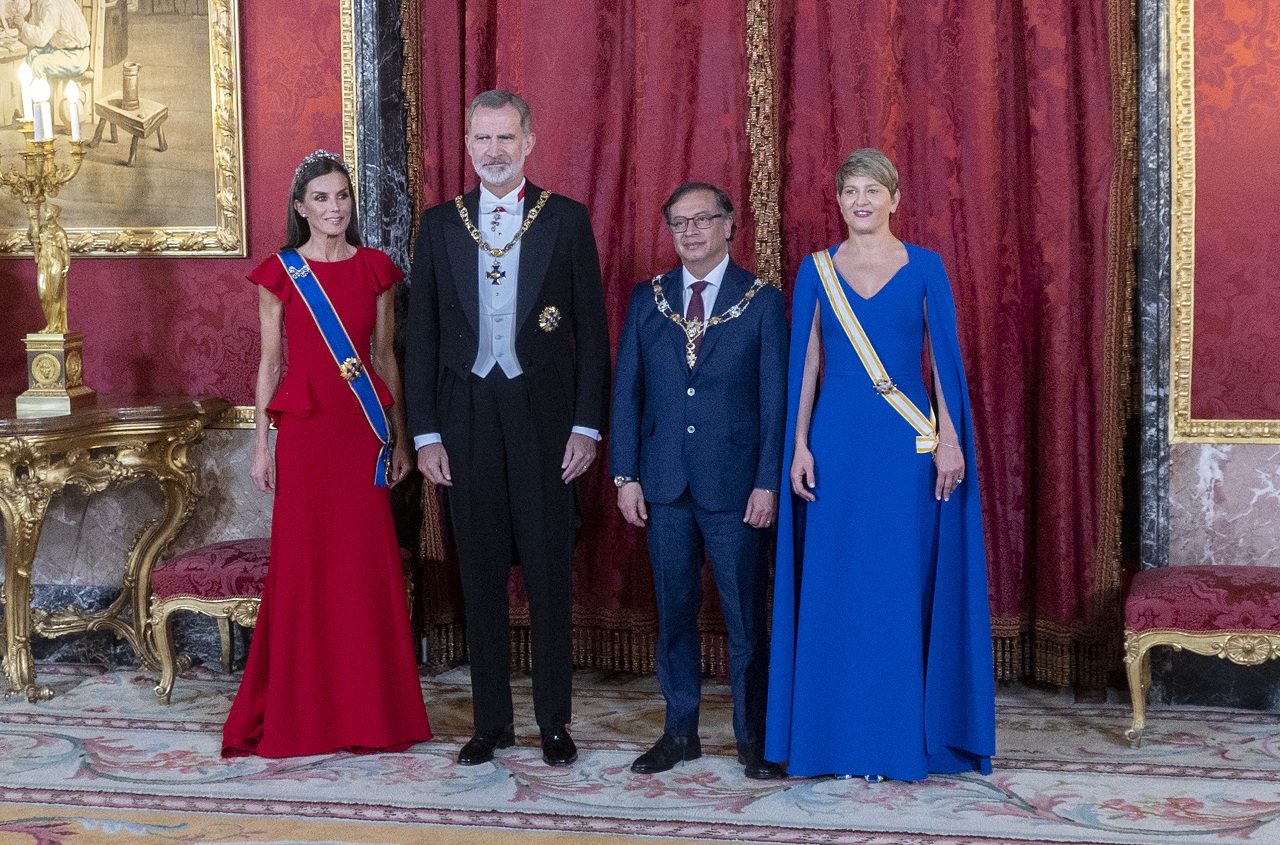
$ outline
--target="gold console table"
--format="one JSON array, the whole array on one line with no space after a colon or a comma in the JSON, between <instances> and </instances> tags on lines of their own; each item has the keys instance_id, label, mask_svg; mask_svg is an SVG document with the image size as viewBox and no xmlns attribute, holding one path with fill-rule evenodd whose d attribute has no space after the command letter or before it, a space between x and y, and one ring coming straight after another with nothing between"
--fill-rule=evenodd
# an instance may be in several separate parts
<instances>
[{"instance_id":1,"label":"gold console table","mask_svg":"<svg viewBox=\"0 0 1280 845\"><path fill-rule=\"evenodd\" d=\"M0 641L4 649L3 664L8 694L25 694L30 701L47 700L53 691L36 684L30 641L32 632L48 637L93 630L108 630L129 642L142 663L155 669L159 665L147 626L151 568L194 511L197 494L196 474L188 461L188 448L199 440L206 426L230 407L227 401L217 398L138 399L100 396L98 406L75 410L64 416L17 419L14 396L0 397L0 508L6 539L5 576L2 596L4 628ZM145 523L128 556L121 593L110 606L97 612L74 606L55 613L32 609L32 568L46 510L53 495L71 485L90 494L145 478L152 478L163 491L165 513Z\"/></svg>"}]
</instances>

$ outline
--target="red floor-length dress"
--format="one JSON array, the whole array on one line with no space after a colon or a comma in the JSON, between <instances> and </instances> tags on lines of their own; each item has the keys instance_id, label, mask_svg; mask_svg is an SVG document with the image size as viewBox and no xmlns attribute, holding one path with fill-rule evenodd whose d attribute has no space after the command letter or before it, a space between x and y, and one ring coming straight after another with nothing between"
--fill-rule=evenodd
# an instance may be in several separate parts
<instances>
[{"instance_id":1,"label":"red floor-length dress","mask_svg":"<svg viewBox=\"0 0 1280 845\"><path fill-rule=\"evenodd\" d=\"M336 751L397 751L431 738L413 649L399 551L395 537L387 489L373 486L379 444L350 386L344 380L309 311L277 257L272 256L247 277L283 301L289 371L267 410L279 429L276 445L277 483L273 514L270 561L263 599L244 676L224 728L223 756L289 757ZM391 405L391 393L368 365L378 297L403 276L383 252L361 247L352 259L310 263L367 367L383 405Z\"/></svg>"}]
</instances>

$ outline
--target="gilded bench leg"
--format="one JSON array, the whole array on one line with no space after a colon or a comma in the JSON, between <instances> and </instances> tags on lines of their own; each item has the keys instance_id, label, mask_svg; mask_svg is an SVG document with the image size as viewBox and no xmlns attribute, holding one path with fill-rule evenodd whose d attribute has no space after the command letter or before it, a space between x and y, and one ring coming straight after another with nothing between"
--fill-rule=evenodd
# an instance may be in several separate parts
<instances>
[{"instance_id":1,"label":"gilded bench leg","mask_svg":"<svg viewBox=\"0 0 1280 845\"><path fill-rule=\"evenodd\" d=\"M150 622L157 653L156 657L160 665L161 675L159 683L155 688L155 693L161 704L169 705L176 674L176 661L168 616L171 609L163 602L158 602L153 605Z\"/></svg>"},{"instance_id":2,"label":"gilded bench leg","mask_svg":"<svg viewBox=\"0 0 1280 845\"><path fill-rule=\"evenodd\" d=\"M1131 631L1125 631L1125 665L1133 712L1132 725L1126 733L1126 737L1134 747L1140 746L1145 725L1145 704L1151 681L1150 668L1150 644L1142 642L1139 634Z\"/></svg>"},{"instance_id":3,"label":"gilded bench leg","mask_svg":"<svg viewBox=\"0 0 1280 845\"><path fill-rule=\"evenodd\" d=\"M222 668L225 674L232 672L233 650L231 619L227 616L218 616L217 621L220 639L220 656Z\"/></svg>"},{"instance_id":4,"label":"gilded bench leg","mask_svg":"<svg viewBox=\"0 0 1280 845\"><path fill-rule=\"evenodd\" d=\"M231 621L246 627L255 627L260 598L251 596L216 599L205 599L179 595L160 602L154 602L150 618L161 676L155 691L161 703L168 705L176 677L191 667L192 661L188 655L175 656L168 617L175 611L184 610L198 613L217 619L222 642L222 655L224 666L230 662L231 648Z\"/></svg>"}]
</instances>

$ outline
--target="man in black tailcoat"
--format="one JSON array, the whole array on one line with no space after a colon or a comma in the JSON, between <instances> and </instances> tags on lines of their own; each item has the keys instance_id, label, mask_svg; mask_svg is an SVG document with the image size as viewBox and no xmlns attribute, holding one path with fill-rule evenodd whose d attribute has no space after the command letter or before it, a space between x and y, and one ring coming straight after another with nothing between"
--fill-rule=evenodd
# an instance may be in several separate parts
<instances>
[{"instance_id":1,"label":"man in black tailcoat","mask_svg":"<svg viewBox=\"0 0 1280 845\"><path fill-rule=\"evenodd\" d=\"M575 481L593 462L605 417L610 363L609 342L597 248L585 205L534 186L524 178L524 161L534 146L528 104L511 92L496 90L477 95L468 109L466 144L481 184L463 196L428 209L422 216L413 257L406 355L406 407L419 467L431 482L447 487L448 506L460 561L472 675L474 735L458 754L460 765L480 764L514 743L507 584L511 565L520 564L530 609L534 707L546 763L567 766L578 756L566 726L571 717L571 569L576 530Z\"/></svg>"}]
</instances>

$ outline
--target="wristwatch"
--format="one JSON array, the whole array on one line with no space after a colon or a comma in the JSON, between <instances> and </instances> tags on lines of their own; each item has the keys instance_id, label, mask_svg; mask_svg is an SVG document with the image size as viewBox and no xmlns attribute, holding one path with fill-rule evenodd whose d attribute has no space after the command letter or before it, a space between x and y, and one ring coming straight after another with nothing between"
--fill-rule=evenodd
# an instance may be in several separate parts
<instances>
[{"instance_id":1,"label":"wristwatch","mask_svg":"<svg viewBox=\"0 0 1280 845\"><path fill-rule=\"evenodd\" d=\"M639 478L622 475L618 475L613 478L614 483L617 488L622 488L625 484L633 482L638 482Z\"/></svg>"}]
</instances>

